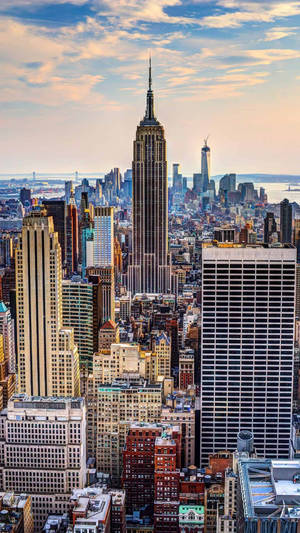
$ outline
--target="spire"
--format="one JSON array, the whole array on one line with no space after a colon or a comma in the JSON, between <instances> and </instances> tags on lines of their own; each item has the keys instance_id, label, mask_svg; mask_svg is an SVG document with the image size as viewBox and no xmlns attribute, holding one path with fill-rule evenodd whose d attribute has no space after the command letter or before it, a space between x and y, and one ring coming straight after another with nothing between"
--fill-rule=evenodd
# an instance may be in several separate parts
<instances>
[{"instance_id":1,"label":"spire","mask_svg":"<svg viewBox=\"0 0 300 533\"><path fill-rule=\"evenodd\" d=\"M151 92L152 88L152 73L151 58L151 54L150 52L149 59L149 88L148 88Z\"/></svg>"},{"instance_id":2,"label":"spire","mask_svg":"<svg viewBox=\"0 0 300 533\"><path fill-rule=\"evenodd\" d=\"M149 66L148 83L148 87L146 105L146 110L144 118L141 123L143 125L159 124L155 116L154 111L154 97L152 89L152 73L151 54L149 57Z\"/></svg>"}]
</instances>

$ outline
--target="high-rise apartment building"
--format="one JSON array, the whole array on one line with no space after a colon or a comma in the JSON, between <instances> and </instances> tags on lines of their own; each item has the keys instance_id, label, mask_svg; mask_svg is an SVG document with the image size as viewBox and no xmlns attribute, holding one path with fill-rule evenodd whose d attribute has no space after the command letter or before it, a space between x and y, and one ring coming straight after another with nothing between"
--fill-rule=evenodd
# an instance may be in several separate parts
<instances>
[{"instance_id":1,"label":"high-rise apartment building","mask_svg":"<svg viewBox=\"0 0 300 533\"><path fill-rule=\"evenodd\" d=\"M131 422L159 422L161 409L162 395L162 388L160 384L149 384L144 379L137 376L131 377L129 373L127 378L123 377L108 385L102 385L98 388L97 401L97 424L96 447L96 457L97 467L100 471L108 473L112 476L113 482L119 483L122 472L122 452L124 448L126 437Z\"/></svg>"},{"instance_id":2,"label":"high-rise apartment building","mask_svg":"<svg viewBox=\"0 0 300 533\"><path fill-rule=\"evenodd\" d=\"M113 207L95 207L94 224L94 237L93 260L93 266L98 267L110 267L114 265L114 220L113 222L114 211Z\"/></svg>"},{"instance_id":3,"label":"high-rise apartment building","mask_svg":"<svg viewBox=\"0 0 300 533\"><path fill-rule=\"evenodd\" d=\"M282 243L292 243L292 206L286 198L280 204L280 239Z\"/></svg>"},{"instance_id":4,"label":"high-rise apartment building","mask_svg":"<svg viewBox=\"0 0 300 533\"><path fill-rule=\"evenodd\" d=\"M270 457L287 457L289 452L293 375L293 363L296 250L290 246L273 247L220 244L216 246L204 245L202 252L202 269L203 275L202 290L201 385L202 397L200 429L201 464L206 465L209 454L221 450L235 450L236 435L241 429L253 432L255 436L254 444L259 454Z\"/></svg>"},{"instance_id":5,"label":"high-rise apartment building","mask_svg":"<svg viewBox=\"0 0 300 533\"><path fill-rule=\"evenodd\" d=\"M203 192L207 191L209 187L210 173L210 149L207 144L208 137L204 141L204 146L202 147L201 154L201 172L203 183Z\"/></svg>"},{"instance_id":6,"label":"high-rise apartment building","mask_svg":"<svg viewBox=\"0 0 300 533\"><path fill-rule=\"evenodd\" d=\"M129 288L132 292L167 293L171 287L171 272L168 251L168 185L166 151L166 143L163 126L157 120L154 113L154 100L152 88L151 63L149 69L149 86L147 94L147 104L145 116L138 126L134 143L133 166L133 239L131 260L128 272L128 282Z\"/></svg>"},{"instance_id":7,"label":"high-rise apartment building","mask_svg":"<svg viewBox=\"0 0 300 533\"><path fill-rule=\"evenodd\" d=\"M13 395L15 391L16 379L16 375L13 373L9 373L8 361L5 356L3 339L3 335L0 334L0 410L6 408L9 398Z\"/></svg>"},{"instance_id":8,"label":"high-rise apartment building","mask_svg":"<svg viewBox=\"0 0 300 533\"><path fill-rule=\"evenodd\" d=\"M62 280L61 251L58 239L58 235L54 230L52 217L47 217L44 209L32 213L23 219L23 226L16 252L16 283L18 343L18 387L20 392L25 392L30 395L43 396L75 396L79 395L79 368L77 347L74 343L73 330L62 327Z\"/></svg>"},{"instance_id":9,"label":"high-rise apartment building","mask_svg":"<svg viewBox=\"0 0 300 533\"><path fill-rule=\"evenodd\" d=\"M23 394L14 396L9 400L7 410L1 412L0 419L0 440L2 452L1 457L1 490L22 493L26 492L31 495L36 532L41 531L48 514L52 512L67 512L69 505L68 501L73 489L85 487L86 471L86 449L85 445L86 415L84 400L80 398L31 397Z\"/></svg>"},{"instance_id":10,"label":"high-rise apartment building","mask_svg":"<svg viewBox=\"0 0 300 533\"><path fill-rule=\"evenodd\" d=\"M82 280L80 276L73 276L71 280L63 280L62 285L62 313L63 327L68 328L73 328L74 332L74 340L78 347L79 359L79 364L91 369L92 368L93 352L93 285L85 280Z\"/></svg>"}]
</instances>

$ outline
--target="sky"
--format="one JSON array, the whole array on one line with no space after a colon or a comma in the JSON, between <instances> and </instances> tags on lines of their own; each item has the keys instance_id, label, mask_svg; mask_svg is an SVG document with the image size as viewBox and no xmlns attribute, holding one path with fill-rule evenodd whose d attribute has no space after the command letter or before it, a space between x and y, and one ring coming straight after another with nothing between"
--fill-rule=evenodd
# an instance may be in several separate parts
<instances>
[{"instance_id":1,"label":"sky","mask_svg":"<svg viewBox=\"0 0 300 533\"><path fill-rule=\"evenodd\" d=\"M232 173L271 173L300 174L300 1L278 0L0 0L0 173L45 172L107 172L113 167L120 167L122 171L131 166L133 141L137 125L144 115L147 84L147 62L151 49L156 116L165 127L169 170L174 162L180 163L184 176L200 171L202 140L209 135L213 174Z\"/></svg>"}]
</instances>

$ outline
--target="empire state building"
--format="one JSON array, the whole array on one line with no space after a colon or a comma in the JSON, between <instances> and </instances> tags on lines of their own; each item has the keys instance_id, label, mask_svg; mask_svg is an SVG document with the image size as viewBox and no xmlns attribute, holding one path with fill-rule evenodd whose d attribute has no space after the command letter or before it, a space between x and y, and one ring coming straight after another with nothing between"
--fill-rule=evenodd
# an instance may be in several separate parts
<instances>
[{"instance_id":1,"label":"empire state building","mask_svg":"<svg viewBox=\"0 0 300 533\"><path fill-rule=\"evenodd\" d=\"M149 83L145 116L138 126L134 143L133 156L133 238L131 259L128 274L129 289L134 293L165 293L171 290L171 270L168 249L168 182L167 175L166 142L163 127L154 115L154 98L152 89L151 62L150 58L149 67Z\"/></svg>"}]
</instances>

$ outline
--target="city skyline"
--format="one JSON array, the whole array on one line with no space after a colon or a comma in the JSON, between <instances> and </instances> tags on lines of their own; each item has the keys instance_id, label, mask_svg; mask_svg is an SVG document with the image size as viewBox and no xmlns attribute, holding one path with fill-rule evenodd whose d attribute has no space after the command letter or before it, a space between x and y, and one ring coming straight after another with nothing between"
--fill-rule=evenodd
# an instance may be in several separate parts
<instances>
[{"instance_id":1,"label":"city skyline","mask_svg":"<svg viewBox=\"0 0 300 533\"><path fill-rule=\"evenodd\" d=\"M298 69L300 59L298 29L300 14L300 1L277 2L213 0L209 2L187 0L141 1L132 0L126 7L121 1L79 0L11 0L0 4L0 22L2 29L2 132L0 147L3 153L2 172L28 172L32 170L66 172L72 168L89 171L114 167L129 168L131 164L131 139L134 134L137 119L142 117L146 61L151 48L154 68L154 86L158 99L157 112L166 128L169 162L179 161L186 175L200 170L203 139L209 134L212 153L212 174L261 172L298 174L299 158L295 145L299 115L297 102L299 83ZM114 137L119 139L117 152Z\"/></svg>"}]
</instances>

